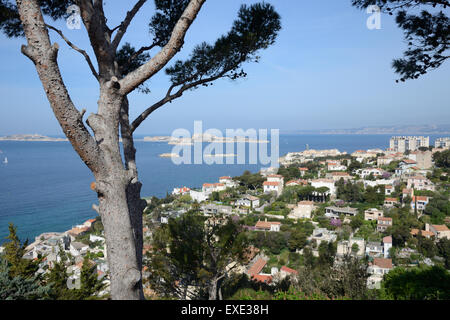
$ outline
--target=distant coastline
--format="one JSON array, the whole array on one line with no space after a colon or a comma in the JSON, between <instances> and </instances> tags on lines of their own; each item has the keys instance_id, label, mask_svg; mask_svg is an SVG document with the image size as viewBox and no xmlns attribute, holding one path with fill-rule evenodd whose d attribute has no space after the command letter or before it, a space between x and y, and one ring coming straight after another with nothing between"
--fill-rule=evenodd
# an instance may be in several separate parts
<instances>
[{"instance_id":1,"label":"distant coastline","mask_svg":"<svg viewBox=\"0 0 450 320\"><path fill-rule=\"evenodd\" d=\"M17 135L13 135L0 137L0 141L22 141L26 142L30 141L41 142L64 142L69 140L66 138L55 138L41 135L37 134L19 134Z\"/></svg>"},{"instance_id":2,"label":"distant coastline","mask_svg":"<svg viewBox=\"0 0 450 320\"><path fill-rule=\"evenodd\" d=\"M194 134L192 137L180 138L169 136L147 136L143 138L143 142L161 142L166 143L170 145L192 145L197 142L226 143L234 143L238 142L245 143L269 143L269 140L261 140L238 136L234 137L220 137L212 135L207 134L199 135Z\"/></svg>"},{"instance_id":3,"label":"distant coastline","mask_svg":"<svg viewBox=\"0 0 450 320\"><path fill-rule=\"evenodd\" d=\"M282 134L305 135L313 134L324 135L426 135L444 135L442 136L450 135L450 125L405 125L403 126L379 126L365 127L346 129L336 129L302 130L285 130L281 132Z\"/></svg>"}]
</instances>

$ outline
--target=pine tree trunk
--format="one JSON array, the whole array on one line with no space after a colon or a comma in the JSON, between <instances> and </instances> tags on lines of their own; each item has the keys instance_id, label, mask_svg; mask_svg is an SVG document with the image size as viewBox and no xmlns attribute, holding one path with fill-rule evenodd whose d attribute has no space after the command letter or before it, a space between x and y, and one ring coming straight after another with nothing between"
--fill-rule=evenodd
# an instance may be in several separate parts
<instances>
[{"instance_id":1,"label":"pine tree trunk","mask_svg":"<svg viewBox=\"0 0 450 320\"><path fill-rule=\"evenodd\" d=\"M209 296L209 300L217 300L217 284L218 280L213 278L209 286L208 291Z\"/></svg>"},{"instance_id":2,"label":"pine tree trunk","mask_svg":"<svg viewBox=\"0 0 450 320\"><path fill-rule=\"evenodd\" d=\"M142 212L144 208L140 195L141 184L138 180L135 164L135 152L131 135L123 137L126 167L122 159L119 144L119 123L123 122L122 110L128 103L126 99L116 94L113 84L108 84L101 87L101 92L99 102L98 114L88 117L88 123L93 130L102 154L103 163L100 169L95 173L96 181L95 189L99 199L99 210L105 230L106 242L111 282L111 295L113 299L126 300L144 299L142 288L142 249L143 245L142 224ZM126 125L122 124L122 132L126 131Z\"/></svg>"}]
</instances>

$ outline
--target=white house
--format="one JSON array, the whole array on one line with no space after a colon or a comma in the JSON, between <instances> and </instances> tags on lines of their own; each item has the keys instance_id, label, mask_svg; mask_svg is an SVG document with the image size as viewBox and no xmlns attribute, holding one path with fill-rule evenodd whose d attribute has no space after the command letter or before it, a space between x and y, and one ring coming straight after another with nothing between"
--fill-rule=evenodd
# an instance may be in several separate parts
<instances>
[{"instance_id":1,"label":"white house","mask_svg":"<svg viewBox=\"0 0 450 320\"><path fill-rule=\"evenodd\" d=\"M368 288L372 289L376 288L378 289L380 288L380 284L382 280L384 275L388 273L393 268L392 261L391 259L381 258L375 258L373 262L368 268L368 272L370 275L368 279L367 280L367 284Z\"/></svg>"},{"instance_id":2,"label":"white house","mask_svg":"<svg viewBox=\"0 0 450 320\"><path fill-rule=\"evenodd\" d=\"M270 182L278 182L282 185L280 186L284 186L284 177L281 175L276 174L272 174L267 176L267 181Z\"/></svg>"},{"instance_id":3,"label":"white house","mask_svg":"<svg viewBox=\"0 0 450 320\"><path fill-rule=\"evenodd\" d=\"M347 181L353 179L353 177L349 174L347 172L337 171L335 172L330 172L326 174L326 178L329 179L331 179L336 182L340 180L340 179L344 179L344 181Z\"/></svg>"},{"instance_id":4,"label":"white house","mask_svg":"<svg viewBox=\"0 0 450 320\"><path fill-rule=\"evenodd\" d=\"M224 185L227 187L232 188L236 187L238 184L237 182L233 180L230 176L224 176L219 178L219 183L225 184Z\"/></svg>"},{"instance_id":5,"label":"white house","mask_svg":"<svg viewBox=\"0 0 450 320\"><path fill-rule=\"evenodd\" d=\"M349 207L342 207L330 206L325 208L325 216L329 218L338 218L342 215L347 216L356 216L358 213L358 209Z\"/></svg>"},{"instance_id":6,"label":"white house","mask_svg":"<svg viewBox=\"0 0 450 320\"><path fill-rule=\"evenodd\" d=\"M417 210L422 211L423 211L428 203L430 198L426 196L413 196L412 198L411 205L411 209L414 210L415 210L417 203Z\"/></svg>"},{"instance_id":7,"label":"white house","mask_svg":"<svg viewBox=\"0 0 450 320\"><path fill-rule=\"evenodd\" d=\"M434 225L426 224L425 226L425 230L433 232L433 233L437 239L440 239L445 238L450 239L450 231L446 225Z\"/></svg>"},{"instance_id":8,"label":"white house","mask_svg":"<svg viewBox=\"0 0 450 320\"><path fill-rule=\"evenodd\" d=\"M98 242L96 241L103 243L105 242L105 238L103 237L98 236L91 234L89 237L89 241L92 242Z\"/></svg>"},{"instance_id":9,"label":"white house","mask_svg":"<svg viewBox=\"0 0 450 320\"><path fill-rule=\"evenodd\" d=\"M303 186L308 184L309 183L305 180L301 179L296 179L298 180L291 180L285 183L286 187L293 186Z\"/></svg>"},{"instance_id":10,"label":"white house","mask_svg":"<svg viewBox=\"0 0 450 320\"><path fill-rule=\"evenodd\" d=\"M313 211L314 211L315 207L314 202L312 201L300 201L297 205L288 216L288 218L294 219L298 219L305 218L310 219Z\"/></svg>"},{"instance_id":11,"label":"white house","mask_svg":"<svg viewBox=\"0 0 450 320\"><path fill-rule=\"evenodd\" d=\"M422 190L426 190L432 191L436 190L432 182L428 179L422 176L413 176L408 178L407 183L407 188L411 189Z\"/></svg>"},{"instance_id":12,"label":"white house","mask_svg":"<svg viewBox=\"0 0 450 320\"><path fill-rule=\"evenodd\" d=\"M336 194L336 189L334 180L330 179L315 179L310 181L312 187L313 186L315 188L326 187L329 189L329 193L333 196L337 195Z\"/></svg>"},{"instance_id":13,"label":"white house","mask_svg":"<svg viewBox=\"0 0 450 320\"><path fill-rule=\"evenodd\" d=\"M309 170L308 168L304 167L300 167L297 169L299 169L301 177L303 177Z\"/></svg>"},{"instance_id":14,"label":"white house","mask_svg":"<svg viewBox=\"0 0 450 320\"><path fill-rule=\"evenodd\" d=\"M89 246L80 242L78 242L72 241L70 244L69 250L72 256L76 257L86 254L89 248Z\"/></svg>"},{"instance_id":15,"label":"white house","mask_svg":"<svg viewBox=\"0 0 450 320\"><path fill-rule=\"evenodd\" d=\"M398 176L408 173L413 171L413 167L414 169L417 165L417 163L413 160L409 159L405 159L401 161L400 162L398 168L395 169L395 174Z\"/></svg>"},{"instance_id":16,"label":"white house","mask_svg":"<svg viewBox=\"0 0 450 320\"><path fill-rule=\"evenodd\" d=\"M385 195L388 196L392 194L395 190L395 188L391 185L386 185L385 188Z\"/></svg>"},{"instance_id":17,"label":"white house","mask_svg":"<svg viewBox=\"0 0 450 320\"><path fill-rule=\"evenodd\" d=\"M279 274L280 272L280 278L283 279L287 277L288 276L296 276L298 275L298 271L295 270L287 267L286 266L282 266L280 269Z\"/></svg>"},{"instance_id":18,"label":"white house","mask_svg":"<svg viewBox=\"0 0 450 320\"><path fill-rule=\"evenodd\" d=\"M337 238L337 237L336 233L325 228L317 228L313 230L313 234L309 237L308 238L309 242L315 240L318 246L322 241L331 242L335 242Z\"/></svg>"},{"instance_id":19,"label":"white house","mask_svg":"<svg viewBox=\"0 0 450 320\"><path fill-rule=\"evenodd\" d=\"M281 223L279 222L268 222L266 218L265 221L258 221L255 226L255 229L258 230L265 231L278 232L280 231Z\"/></svg>"},{"instance_id":20,"label":"white house","mask_svg":"<svg viewBox=\"0 0 450 320\"><path fill-rule=\"evenodd\" d=\"M392 261L391 259L385 258L374 258L374 260L371 266L369 266L369 270L368 270L370 274L378 274L383 275L389 273L389 271L393 268Z\"/></svg>"},{"instance_id":21,"label":"white house","mask_svg":"<svg viewBox=\"0 0 450 320\"><path fill-rule=\"evenodd\" d=\"M375 208L370 208L372 209L365 210L364 215L364 219L368 221L377 220L379 219L377 218L383 217L384 214L382 210L379 210Z\"/></svg>"},{"instance_id":22,"label":"white house","mask_svg":"<svg viewBox=\"0 0 450 320\"><path fill-rule=\"evenodd\" d=\"M225 190L226 188L225 184L221 183L204 183L202 189L203 192L208 193L217 192Z\"/></svg>"},{"instance_id":23,"label":"white house","mask_svg":"<svg viewBox=\"0 0 450 320\"><path fill-rule=\"evenodd\" d=\"M364 187L367 188L368 186L375 187L381 185L393 185L397 182L396 179L379 179L375 180L363 180Z\"/></svg>"},{"instance_id":24,"label":"white house","mask_svg":"<svg viewBox=\"0 0 450 320\"><path fill-rule=\"evenodd\" d=\"M206 201L209 197L210 193L202 192L191 190L190 193L190 195L193 201L201 202Z\"/></svg>"},{"instance_id":25,"label":"white house","mask_svg":"<svg viewBox=\"0 0 450 320\"><path fill-rule=\"evenodd\" d=\"M240 199L237 200L235 204L236 206L240 206L252 208L255 208L259 207L260 201L258 197L253 196L249 195L246 195Z\"/></svg>"},{"instance_id":26,"label":"white house","mask_svg":"<svg viewBox=\"0 0 450 320\"><path fill-rule=\"evenodd\" d=\"M328 171L343 171L347 170L347 168L344 164L343 166L339 161L331 161L333 162L328 162L327 167Z\"/></svg>"},{"instance_id":27,"label":"white house","mask_svg":"<svg viewBox=\"0 0 450 320\"><path fill-rule=\"evenodd\" d=\"M383 170L378 168L364 168L362 169L358 169L356 172L358 175L364 179L370 176L371 175L375 177L377 177L382 176L383 172Z\"/></svg>"},{"instance_id":28,"label":"white house","mask_svg":"<svg viewBox=\"0 0 450 320\"><path fill-rule=\"evenodd\" d=\"M369 242L368 242L365 248L365 252L367 256L376 257L383 257L384 255L384 247L382 243L376 242L371 241Z\"/></svg>"},{"instance_id":29,"label":"white house","mask_svg":"<svg viewBox=\"0 0 450 320\"><path fill-rule=\"evenodd\" d=\"M172 192L172 195L183 195L188 193L192 190L191 189L184 186L185 187L178 188L174 188Z\"/></svg>"},{"instance_id":30,"label":"white house","mask_svg":"<svg viewBox=\"0 0 450 320\"><path fill-rule=\"evenodd\" d=\"M387 228L391 227L393 222L392 218L388 217L379 217L377 220L377 231L379 232L383 232L387 230Z\"/></svg>"},{"instance_id":31,"label":"white house","mask_svg":"<svg viewBox=\"0 0 450 320\"><path fill-rule=\"evenodd\" d=\"M397 204L399 203L397 198L385 198L384 205L384 207L388 208L392 208L393 207Z\"/></svg>"},{"instance_id":32,"label":"white house","mask_svg":"<svg viewBox=\"0 0 450 320\"><path fill-rule=\"evenodd\" d=\"M390 250L392 247L392 237L391 236L387 236L382 239L383 246L383 250L384 258L389 258L390 256Z\"/></svg>"},{"instance_id":33,"label":"white house","mask_svg":"<svg viewBox=\"0 0 450 320\"><path fill-rule=\"evenodd\" d=\"M275 192L277 196L281 195L283 189L283 185L279 182L273 181L265 181L263 184L263 189L264 193L268 193Z\"/></svg>"}]
</instances>

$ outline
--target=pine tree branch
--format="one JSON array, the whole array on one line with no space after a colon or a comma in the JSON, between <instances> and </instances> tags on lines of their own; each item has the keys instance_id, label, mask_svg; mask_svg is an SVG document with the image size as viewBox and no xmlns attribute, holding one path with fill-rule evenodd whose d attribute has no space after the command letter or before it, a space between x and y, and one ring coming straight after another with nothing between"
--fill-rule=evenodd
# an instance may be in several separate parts
<instances>
[{"instance_id":1,"label":"pine tree branch","mask_svg":"<svg viewBox=\"0 0 450 320\"><path fill-rule=\"evenodd\" d=\"M70 47L84 56L90 68L92 73L97 80L99 80L99 76L94 66L93 65L91 60L88 54L83 50L78 47L65 37L61 30L58 29L50 25L46 24L46 27L58 33L61 37Z\"/></svg>"},{"instance_id":2,"label":"pine tree branch","mask_svg":"<svg viewBox=\"0 0 450 320\"><path fill-rule=\"evenodd\" d=\"M189 4L176 24L171 35L170 39L166 45L162 48L160 52L143 65L123 78L120 82L121 87L120 92L123 95L128 94L134 90L164 67L182 47L184 43L184 38L190 26L195 19L198 13L206 0L191 0Z\"/></svg>"},{"instance_id":3,"label":"pine tree branch","mask_svg":"<svg viewBox=\"0 0 450 320\"><path fill-rule=\"evenodd\" d=\"M126 16L122 23L117 27L113 29L113 31L117 29L118 27L118 30L114 39L112 42L112 46L113 50L117 49L131 22L135 16L147 0L139 0L134 6L131 11L128 11Z\"/></svg>"}]
</instances>

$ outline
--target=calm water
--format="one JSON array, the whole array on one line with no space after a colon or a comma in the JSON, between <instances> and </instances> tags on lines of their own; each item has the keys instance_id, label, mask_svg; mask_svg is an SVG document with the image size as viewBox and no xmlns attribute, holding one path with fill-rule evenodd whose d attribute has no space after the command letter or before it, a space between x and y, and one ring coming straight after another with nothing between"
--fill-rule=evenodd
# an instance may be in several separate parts
<instances>
[{"instance_id":1,"label":"calm water","mask_svg":"<svg viewBox=\"0 0 450 320\"><path fill-rule=\"evenodd\" d=\"M97 201L95 193L90 190L89 186L94 177L78 157L68 142L18 142L0 141L0 161L0 244L8 233L7 229L9 221L18 226L20 238L33 240L40 233L51 231L61 232L96 215L90 206ZM219 176L227 175L234 176L240 175L244 170L258 171L262 165L174 165L169 158L160 158L158 154L171 152L173 146L163 143L136 142L138 167L141 180L143 184L142 195L163 197L175 187L181 186L200 187L205 182L216 182ZM303 151L307 143L313 149L336 148L350 153L358 149L379 148L387 148L390 136L384 135L280 135L280 156L293 151ZM7 156L9 163L5 165L2 160ZM434 137L429 138L434 142Z\"/></svg>"}]
</instances>

